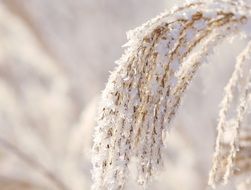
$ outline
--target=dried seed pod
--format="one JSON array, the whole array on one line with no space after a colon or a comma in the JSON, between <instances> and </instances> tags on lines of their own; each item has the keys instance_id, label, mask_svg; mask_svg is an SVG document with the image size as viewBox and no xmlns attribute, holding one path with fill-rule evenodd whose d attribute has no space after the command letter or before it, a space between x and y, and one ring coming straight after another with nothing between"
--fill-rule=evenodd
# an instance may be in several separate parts
<instances>
[{"instance_id":1,"label":"dried seed pod","mask_svg":"<svg viewBox=\"0 0 251 190\"><path fill-rule=\"evenodd\" d=\"M172 11L169 13L164 13L133 31L128 34L129 37L128 48L123 56L118 62L118 67L112 72L106 87L102 95L102 101L100 105L96 129L94 137L93 178L94 182L93 189L123 189L126 179L128 171L128 164L134 155L138 160L138 182L145 186L151 177L159 168L162 162L163 135L170 125L179 105L181 97L189 83L206 56L220 40L234 32L247 20L246 16L242 7L237 7L230 3L220 2L203 3L199 2L190 4ZM200 45L204 48L194 51Z\"/></svg>"}]
</instances>

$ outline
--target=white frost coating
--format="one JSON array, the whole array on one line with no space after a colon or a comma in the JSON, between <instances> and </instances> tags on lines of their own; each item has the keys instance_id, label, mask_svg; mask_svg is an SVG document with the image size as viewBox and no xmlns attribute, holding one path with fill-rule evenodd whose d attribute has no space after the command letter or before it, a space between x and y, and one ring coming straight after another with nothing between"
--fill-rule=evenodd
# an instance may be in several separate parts
<instances>
[{"instance_id":1,"label":"white frost coating","mask_svg":"<svg viewBox=\"0 0 251 190\"><path fill-rule=\"evenodd\" d=\"M175 72L179 69L180 63L178 59L173 60L170 64L170 69L174 72ZM183 55L185 52L186 51L183 51Z\"/></svg>"},{"instance_id":2,"label":"white frost coating","mask_svg":"<svg viewBox=\"0 0 251 190\"><path fill-rule=\"evenodd\" d=\"M128 47L121 59L117 62L118 66L111 74L105 90L102 95L102 101L100 105L98 119L98 125L95 130L93 152L94 152L93 163L93 179L94 181L93 190L123 189L128 175L128 165L132 157L137 157L138 180L139 184L146 186L148 182L155 173L160 170L162 163L163 133L170 128L170 124L180 103L181 98L189 83L192 79L195 73L208 54L216 43L227 34L233 32L241 25L246 18L246 14L241 16L237 14L238 10L234 9L227 3L213 3L196 3L190 4L172 11L171 15L166 12L134 30L128 33L129 40ZM192 50L200 45L203 47L196 53ZM220 8L226 6L230 9ZM219 8L216 11L215 6Z\"/></svg>"},{"instance_id":3,"label":"white frost coating","mask_svg":"<svg viewBox=\"0 0 251 190\"><path fill-rule=\"evenodd\" d=\"M191 3L196 2L196 0L186 0L186 3Z\"/></svg>"},{"instance_id":4,"label":"white frost coating","mask_svg":"<svg viewBox=\"0 0 251 190\"><path fill-rule=\"evenodd\" d=\"M250 38L251 36L251 20L249 19L248 19L246 24L242 26L242 31L244 32L245 36Z\"/></svg>"},{"instance_id":5,"label":"white frost coating","mask_svg":"<svg viewBox=\"0 0 251 190\"><path fill-rule=\"evenodd\" d=\"M217 12L215 11L206 11L208 12L204 13L204 16L207 18L213 18L217 16Z\"/></svg>"},{"instance_id":6,"label":"white frost coating","mask_svg":"<svg viewBox=\"0 0 251 190\"><path fill-rule=\"evenodd\" d=\"M234 121L234 123L232 127L233 132L232 133L232 137L229 143L230 147L230 152L227 158L226 172L225 173L224 178L224 182L227 183L230 175L231 175L231 170L234 164L234 159L236 156L238 150L239 150L238 144L237 140L238 141L239 132L240 128L245 116L246 116L248 107L248 103L250 96L251 88L250 84L251 74L251 68L250 71L248 74L246 84L242 93L241 92L240 102L237 108L237 115Z\"/></svg>"},{"instance_id":7,"label":"white frost coating","mask_svg":"<svg viewBox=\"0 0 251 190\"><path fill-rule=\"evenodd\" d=\"M186 37L187 42L188 41L192 40L196 33L196 30L193 28L191 28L187 30Z\"/></svg>"},{"instance_id":8,"label":"white frost coating","mask_svg":"<svg viewBox=\"0 0 251 190\"><path fill-rule=\"evenodd\" d=\"M166 56L169 50L167 45L168 43L168 41L166 40L160 40L160 41L157 45L156 51L160 54L158 55L162 57Z\"/></svg>"},{"instance_id":9,"label":"white frost coating","mask_svg":"<svg viewBox=\"0 0 251 190\"><path fill-rule=\"evenodd\" d=\"M201 20L199 20L195 22L194 26L197 30L201 30L205 28L206 26L206 25L205 21Z\"/></svg>"},{"instance_id":10,"label":"white frost coating","mask_svg":"<svg viewBox=\"0 0 251 190\"><path fill-rule=\"evenodd\" d=\"M234 122L237 122L231 130L233 135L231 141L228 143L230 147L226 154L225 145L222 138L224 137L225 132L230 130L228 128L233 125L228 125L228 117L231 105L233 104L234 96L234 90L239 88L239 82L243 76L244 68L250 63L251 45L250 41L247 46L243 52L238 56L234 71L228 83L225 88L225 94L223 99L221 103L221 108L219 113L219 117L217 129L218 133L216 143L215 151L213 160L213 164L210 172L209 179L209 183L212 187L216 185L214 184L223 179L226 184L230 175L230 171L232 167L233 160L236 154L238 148L236 147L237 135L241 123L241 119L242 115L240 112L242 108L242 104L240 104L240 108L237 108L238 115ZM227 155L227 163L222 164L222 162ZM241 111L246 111L244 109Z\"/></svg>"}]
</instances>

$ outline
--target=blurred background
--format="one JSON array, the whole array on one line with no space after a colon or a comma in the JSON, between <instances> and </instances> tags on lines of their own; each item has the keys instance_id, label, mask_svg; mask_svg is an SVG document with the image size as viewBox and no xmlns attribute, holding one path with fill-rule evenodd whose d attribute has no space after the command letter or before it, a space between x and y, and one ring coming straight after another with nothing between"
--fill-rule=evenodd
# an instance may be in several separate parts
<instances>
[{"instance_id":1,"label":"blurred background","mask_svg":"<svg viewBox=\"0 0 251 190\"><path fill-rule=\"evenodd\" d=\"M95 113L100 94L106 83L109 73L115 66L115 62L121 55L124 50L120 47L126 43L126 31L135 28L165 10L183 4L184 0L130 0L124 1L110 0L0 0L0 190L89 190L91 186L91 165L90 158L92 139L92 132L95 125ZM190 87L184 99L182 106L177 115L167 139L167 148L165 154L165 167L151 184L149 189L162 190L208 190L207 183L208 172L210 167L216 133L216 129L218 105L223 95L223 88L231 74L236 56L247 42L237 37L230 42L226 42L215 49L215 55L210 57L207 64L203 65ZM126 189L141 189L131 178ZM234 183L217 189L234 189Z\"/></svg>"}]
</instances>

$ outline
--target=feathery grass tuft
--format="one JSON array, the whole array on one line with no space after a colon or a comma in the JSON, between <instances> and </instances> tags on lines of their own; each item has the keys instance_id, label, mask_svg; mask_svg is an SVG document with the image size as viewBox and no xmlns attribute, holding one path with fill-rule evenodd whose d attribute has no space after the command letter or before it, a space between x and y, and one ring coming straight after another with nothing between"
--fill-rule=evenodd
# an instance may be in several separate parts
<instances>
[{"instance_id":1,"label":"feathery grass tuft","mask_svg":"<svg viewBox=\"0 0 251 190\"><path fill-rule=\"evenodd\" d=\"M132 31L128 33L129 41L126 45L128 47L121 59L117 61L118 66L111 74L105 89L102 95L102 101L100 105L96 128L94 138L93 155L93 190L118 189L123 189L125 185L129 171L128 166L133 156L137 158L138 183L146 187L150 179L162 166L162 154L164 133L170 128L170 124L174 117L180 104L181 98L193 77L198 69L212 51L214 47L224 39L240 31L240 29L248 20L248 8L244 5L241 6L234 3L230 3L221 1L215 2L202 2L192 3L176 9L169 12L165 12ZM237 121L235 125L236 131L243 115L243 106L246 100L243 96L243 101L240 105ZM231 141L231 153L227 162L231 165L231 159L234 154L234 142Z\"/></svg>"}]
</instances>

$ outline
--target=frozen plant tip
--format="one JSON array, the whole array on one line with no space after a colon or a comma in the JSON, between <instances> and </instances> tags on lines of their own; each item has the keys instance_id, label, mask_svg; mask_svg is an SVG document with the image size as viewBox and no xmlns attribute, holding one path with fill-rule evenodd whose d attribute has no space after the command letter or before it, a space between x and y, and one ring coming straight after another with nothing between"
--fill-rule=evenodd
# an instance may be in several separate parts
<instances>
[{"instance_id":1,"label":"frozen plant tip","mask_svg":"<svg viewBox=\"0 0 251 190\"><path fill-rule=\"evenodd\" d=\"M183 94L198 69L212 51L214 47L223 39L236 33L241 31L241 27L248 21L248 9L245 5L240 6L235 4L221 1L215 2L202 2L192 3L176 9L169 12L165 12L132 31L128 33L129 42L125 45L128 46L122 58L118 62L117 68L112 72L105 89L102 94L102 100L100 106L97 120L98 124L95 130L93 150L93 169L92 173L94 183L92 187L93 190L118 190L124 188L128 173L128 165L132 157L136 157L137 161L138 183L146 187L148 182L162 164L162 154L164 135L177 111Z\"/></svg>"}]
</instances>

